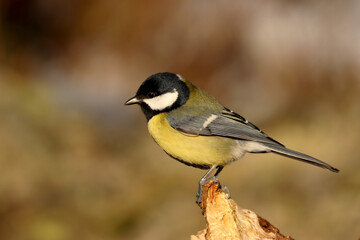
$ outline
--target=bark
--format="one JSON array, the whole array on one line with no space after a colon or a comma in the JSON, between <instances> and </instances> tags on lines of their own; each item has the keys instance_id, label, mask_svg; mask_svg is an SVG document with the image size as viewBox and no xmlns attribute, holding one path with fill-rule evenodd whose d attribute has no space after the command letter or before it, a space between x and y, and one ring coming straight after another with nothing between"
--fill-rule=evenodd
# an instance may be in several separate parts
<instances>
[{"instance_id":1,"label":"bark","mask_svg":"<svg viewBox=\"0 0 360 240\"><path fill-rule=\"evenodd\" d=\"M199 205L206 221L206 228L195 235L191 235L191 240L236 240L261 240L268 239L289 240L293 239L290 236L286 237L280 233L279 229L275 227L266 220L255 213L253 211L241 208L236 204L234 200L230 199L228 193L220 189L218 183L214 181L208 181L203 187L202 200Z\"/></svg>"}]
</instances>

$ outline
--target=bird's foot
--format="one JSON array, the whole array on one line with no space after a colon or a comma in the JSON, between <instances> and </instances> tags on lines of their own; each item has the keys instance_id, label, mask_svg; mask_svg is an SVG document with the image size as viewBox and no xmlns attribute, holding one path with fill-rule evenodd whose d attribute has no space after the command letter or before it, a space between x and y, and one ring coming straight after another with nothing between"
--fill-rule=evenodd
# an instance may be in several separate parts
<instances>
[{"instance_id":1,"label":"bird's foot","mask_svg":"<svg viewBox=\"0 0 360 240\"><path fill-rule=\"evenodd\" d=\"M223 185L221 185L219 179L215 176L214 176L207 179L201 179L199 183L199 186L198 191L196 195L196 203L199 204L201 203L202 194L203 190L203 185L210 181L215 181L218 185L221 190L224 191L230 196L230 192L227 186Z\"/></svg>"}]
</instances>

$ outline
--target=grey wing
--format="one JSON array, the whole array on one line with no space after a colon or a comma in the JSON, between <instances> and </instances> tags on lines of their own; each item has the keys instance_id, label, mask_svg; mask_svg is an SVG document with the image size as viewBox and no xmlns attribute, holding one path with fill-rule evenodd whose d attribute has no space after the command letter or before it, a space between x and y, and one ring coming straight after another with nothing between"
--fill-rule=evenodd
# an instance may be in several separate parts
<instances>
[{"instance_id":1,"label":"grey wing","mask_svg":"<svg viewBox=\"0 0 360 240\"><path fill-rule=\"evenodd\" d=\"M185 134L193 135L210 136L219 136L237 139L242 140L247 140L259 142L266 143L274 144L283 146L283 145L269 137L257 127L239 115L225 108L224 111L217 113L207 114L199 116L188 116L184 118L178 119L173 118L171 115L168 115L168 120L171 126L175 129Z\"/></svg>"},{"instance_id":2,"label":"grey wing","mask_svg":"<svg viewBox=\"0 0 360 240\"><path fill-rule=\"evenodd\" d=\"M269 151L295 159L324 168L328 169L334 172L338 172L339 170L326 163L307 155L287 148L283 145L268 136L262 131L254 125L238 114L224 108L224 111L217 113L207 114L199 116L191 116L179 119L175 118L168 114L168 121L173 128L185 134L207 136L220 136L242 140L255 141L261 143Z\"/></svg>"}]
</instances>

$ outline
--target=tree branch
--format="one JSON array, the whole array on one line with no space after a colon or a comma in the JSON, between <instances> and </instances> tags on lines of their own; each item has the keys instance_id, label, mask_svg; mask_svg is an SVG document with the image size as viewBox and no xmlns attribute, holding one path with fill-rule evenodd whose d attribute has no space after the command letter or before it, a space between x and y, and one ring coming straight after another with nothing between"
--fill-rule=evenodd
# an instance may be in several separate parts
<instances>
[{"instance_id":1,"label":"tree branch","mask_svg":"<svg viewBox=\"0 0 360 240\"><path fill-rule=\"evenodd\" d=\"M215 181L208 181L203 187L202 201L199 205L202 210L206 223L206 229L198 232L196 236L192 234L191 240L236 240L262 240L267 239L290 240L293 238L283 236L278 229L272 225L266 220L262 218L250 210L240 208L233 200L229 198L229 194L221 190L217 182Z\"/></svg>"}]
</instances>

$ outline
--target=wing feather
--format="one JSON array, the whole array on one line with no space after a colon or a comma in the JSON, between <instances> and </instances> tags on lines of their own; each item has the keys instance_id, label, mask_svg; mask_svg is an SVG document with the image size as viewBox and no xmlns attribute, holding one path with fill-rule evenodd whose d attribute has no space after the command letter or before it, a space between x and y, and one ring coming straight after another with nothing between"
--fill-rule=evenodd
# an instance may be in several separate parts
<instances>
[{"instance_id":1,"label":"wing feather","mask_svg":"<svg viewBox=\"0 0 360 240\"><path fill-rule=\"evenodd\" d=\"M266 134L257 127L238 114L226 109L221 112L205 114L194 116L187 116L182 118L174 117L169 113L167 118L171 126L175 129L185 134L194 136L218 136L251 141L262 143L262 145L272 152L299 160L321 167L326 168L334 172L338 172L339 170L333 167L328 164L310 156L285 148L285 146L266 135Z\"/></svg>"},{"instance_id":2,"label":"wing feather","mask_svg":"<svg viewBox=\"0 0 360 240\"><path fill-rule=\"evenodd\" d=\"M197 116L188 116L180 119L172 117L170 113L167 118L170 124L173 128L185 134L193 135L210 136L218 136L232 138L242 140L248 140L266 143L276 144L283 145L269 137L263 132L253 124L251 123L241 116L225 108L223 112L217 113L213 113Z\"/></svg>"}]
</instances>

